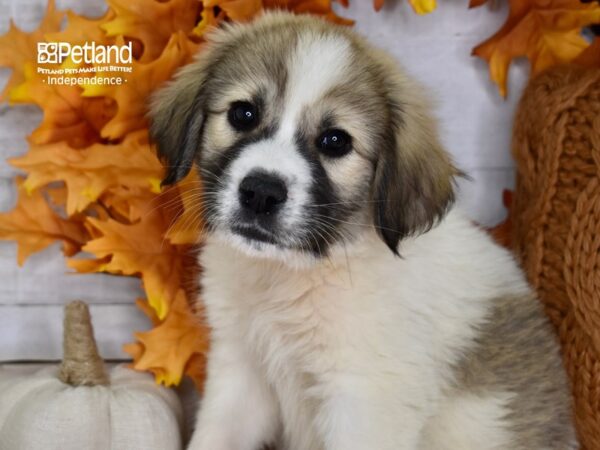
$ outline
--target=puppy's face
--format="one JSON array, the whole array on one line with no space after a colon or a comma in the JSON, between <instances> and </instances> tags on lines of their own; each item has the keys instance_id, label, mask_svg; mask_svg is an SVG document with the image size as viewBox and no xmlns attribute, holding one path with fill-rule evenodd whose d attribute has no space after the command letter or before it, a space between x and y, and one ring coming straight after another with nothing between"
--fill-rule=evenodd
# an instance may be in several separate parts
<instances>
[{"instance_id":1,"label":"puppy's face","mask_svg":"<svg viewBox=\"0 0 600 450\"><path fill-rule=\"evenodd\" d=\"M392 251L396 253L400 238L426 229L439 219L453 199L452 181L455 171L437 141L433 127L416 87L378 51L373 49L349 31L315 19L278 14L266 16L252 24L236 26L217 32L197 61L183 69L174 80L153 99L151 133L168 168L165 183L177 182L195 166L200 172L205 190L202 207L209 230L249 253L273 257L308 254L317 258L328 255L332 247L352 241L373 227Z\"/></svg>"}]
</instances>

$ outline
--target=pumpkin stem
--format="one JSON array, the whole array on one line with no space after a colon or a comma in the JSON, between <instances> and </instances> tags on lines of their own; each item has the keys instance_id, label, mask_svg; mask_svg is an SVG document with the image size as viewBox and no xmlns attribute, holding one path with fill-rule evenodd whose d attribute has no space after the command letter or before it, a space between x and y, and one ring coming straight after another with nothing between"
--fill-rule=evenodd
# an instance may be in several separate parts
<instances>
[{"instance_id":1,"label":"pumpkin stem","mask_svg":"<svg viewBox=\"0 0 600 450\"><path fill-rule=\"evenodd\" d=\"M73 301L65 306L63 348L63 359L58 377L62 382L74 386L86 385L84 386L109 385L109 379L102 359L99 354L94 336L88 305L81 301Z\"/></svg>"}]
</instances>

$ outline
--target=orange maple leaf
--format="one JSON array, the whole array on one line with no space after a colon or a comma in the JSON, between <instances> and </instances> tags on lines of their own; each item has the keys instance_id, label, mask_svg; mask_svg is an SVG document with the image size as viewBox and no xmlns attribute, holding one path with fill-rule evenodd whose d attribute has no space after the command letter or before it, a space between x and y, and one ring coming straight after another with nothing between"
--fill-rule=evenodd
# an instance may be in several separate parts
<instances>
[{"instance_id":1,"label":"orange maple leaf","mask_svg":"<svg viewBox=\"0 0 600 450\"><path fill-rule=\"evenodd\" d=\"M9 97L8 93L16 86L22 83L25 79L25 69L28 65L32 65L36 60L38 42L45 42L44 36L48 33L54 32L59 30L64 13L56 10L54 0L49 0L45 16L36 30L31 33L26 33L18 29L11 19L8 32L0 37L0 66L8 67L12 69L12 74L0 97L0 101L5 101Z\"/></svg>"},{"instance_id":2,"label":"orange maple leaf","mask_svg":"<svg viewBox=\"0 0 600 450\"><path fill-rule=\"evenodd\" d=\"M30 103L38 105L45 113L41 124L30 136L30 141L37 144L43 144L65 140L73 147L80 148L100 140L100 131L114 112L114 106L110 99L87 99L81 97L81 88L76 86L50 84L46 75L37 73L32 63L26 62L22 72L23 79L21 83L11 88L7 93L12 103ZM56 69L62 66L55 64L47 67Z\"/></svg>"},{"instance_id":3,"label":"orange maple leaf","mask_svg":"<svg viewBox=\"0 0 600 450\"><path fill-rule=\"evenodd\" d=\"M101 26L108 36L124 36L137 39L143 44L143 51L140 62L148 62L157 58L169 41L174 33L182 32L187 35L194 29L202 4L197 0L169 0L165 1L147 0L139 0L134 2L130 0L107 0L108 5L115 14L114 18Z\"/></svg>"},{"instance_id":4,"label":"orange maple leaf","mask_svg":"<svg viewBox=\"0 0 600 450\"><path fill-rule=\"evenodd\" d=\"M131 74L125 75L125 83L121 85L111 85L91 84L85 85L82 95L86 97L101 97L113 99L117 106L117 111L113 118L103 127L101 133L104 138L111 139L118 139L133 131L147 127L147 107L150 94L155 90L165 81L169 79L177 68L188 62L196 50L198 45L193 42L182 32L176 32L171 38L159 57L153 61L148 63L133 62Z\"/></svg>"},{"instance_id":5,"label":"orange maple leaf","mask_svg":"<svg viewBox=\"0 0 600 450\"><path fill-rule=\"evenodd\" d=\"M203 36L203 34L212 28L219 26L220 23L226 20L226 15L224 11L218 8L208 8L204 7L201 13L201 19L191 33L196 36Z\"/></svg>"},{"instance_id":6,"label":"orange maple leaf","mask_svg":"<svg viewBox=\"0 0 600 450\"><path fill-rule=\"evenodd\" d=\"M436 0L407 0L415 12L420 15L428 14L437 8ZM379 12L384 5L385 0L373 0L374 9ZM471 0L472 2L477 1L487 1L485 0Z\"/></svg>"},{"instance_id":7,"label":"orange maple leaf","mask_svg":"<svg viewBox=\"0 0 600 450\"><path fill-rule=\"evenodd\" d=\"M115 16L114 11L108 9L104 15L98 18L90 18L79 15L71 11L66 11L66 27L59 31L45 33L44 38L50 42L67 42L71 44L78 45L84 44L87 42L94 42L97 44L114 44L114 39L109 38L106 33L102 30L101 26L112 20Z\"/></svg>"},{"instance_id":8,"label":"orange maple leaf","mask_svg":"<svg viewBox=\"0 0 600 450\"><path fill-rule=\"evenodd\" d=\"M215 7L219 7L231 19L235 21L247 21L253 18L263 10L263 0L203 0L203 6L205 10L210 10Z\"/></svg>"},{"instance_id":9,"label":"orange maple leaf","mask_svg":"<svg viewBox=\"0 0 600 450\"><path fill-rule=\"evenodd\" d=\"M571 61L581 54L589 44L581 35L581 28L600 21L600 5L583 3L578 0L509 0L510 12L505 24L497 33L473 50L474 54L488 61L491 79L498 85L501 95L505 96L507 92L506 81L509 65L514 58L525 56L529 59L533 76L551 66Z\"/></svg>"},{"instance_id":10,"label":"orange maple leaf","mask_svg":"<svg viewBox=\"0 0 600 450\"><path fill-rule=\"evenodd\" d=\"M87 242L82 249L98 258L97 263L93 264L86 260L70 259L67 265L81 272L100 271L124 275L141 275L148 300L160 320L165 319L177 291L181 287L184 270L182 261L188 249L183 246L174 246L163 235L173 220L172 216L166 215L164 209L152 208L136 223L129 224L121 223L113 219L102 221L89 216L87 223L91 233L95 233L97 237Z\"/></svg>"},{"instance_id":11,"label":"orange maple leaf","mask_svg":"<svg viewBox=\"0 0 600 450\"><path fill-rule=\"evenodd\" d=\"M585 67L596 68L600 68L600 37L596 37L591 45L578 56L575 61L578 64Z\"/></svg>"},{"instance_id":12,"label":"orange maple leaf","mask_svg":"<svg viewBox=\"0 0 600 450\"><path fill-rule=\"evenodd\" d=\"M284 9L299 14L312 14L319 15L332 22L344 25L352 25L354 21L339 16L333 11L332 0L264 0L263 3L265 9Z\"/></svg>"},{"instance_id":13,"label":"orange maple leaf","mask_svg":"<svg viewBox=\"0 0 600 450\"><path fill-rule=\"evenodd\" d=\"M146 130L128 134L122 143L109 145L95 144L84 149L76 150L62 142L39 146L32 145L29 152L22 156L10 160L12 165L29 173L23 187L30 192L56 181L63 181L67 187L66 211L69 216L83 211L109 188L124 185L130 188L140 187L154 190L158 192L163 170L162 166L151 149Z\"/></svg>"},{"instance_id":14,"label":"orange maple leaf","mask_svg":"<svg viewBox=\"0 0 600 450\"><path fill-rule=\"evenodd\" d=\"M192 313L185 294L183 290L179 290L172 304L170 313L162 323L148 332L134 333L140 344L132 346L125 346L124 350L131 354L135 361L133 367L139 370L149 370L155 373L158 381L168 386L179 383L187 365L192 364L194 370L203 376L204 360L201 356L191 359L195 355L204 355L208 349L208 330L198 316Z\"/></svg>"},{"instance_id":15,"label":"orange maple leaf","mask_svg":"<svg viewBox=\"0 0 600 450\"><path fill-rule=\"evenodd\" d=\"M112 112L110 101L80 98L80 87L49 85L46 76L37 73L36 67L37 43L49 40L58 40L60 24L65 14L55 10L54 1L49 1L46 15L37 30L31 33L22 32L11 23L9 32L0 37L0 66L12 68L12 74L0 98L9 100L13 103L35 103L43 109L44 117L40 126L31 134L30 141L39 144L67 140L73 147L81 147L98 140L100 130ZM49 69L56 69L62 66L58 64L44 66ZM74 16L70 14L69 17L72 21ZM75 34L71 31L69 37Z\"/></svg>"},{"instance_id":16,"label":"orange maple leaf","mask_svg":"<svg viewBox=\"0 0 600 450\"><path fill-rule=\"evenodd\" d=\"M18 197L16 207L9 212L0 214L0 239L17 241L18 253L17 257L19 265L22 265L31 254L42 250L56 241L63 241L63 252L68 256L76 254L88 238L86 232L81 223L67 220L63 218L52 209L41 191L29 193L23 188L23 179L17 179Z\"/></svg>"},{"instance_id":17,"label":"orange maple leaf","mask_svg":"<svg viewBox=\"0 0 600 450\"><path fill-rule=\"evenodd\" d=\"M155 194L160 188L158 180L157 183L149 190L143 187L116 186L108 188L106 192L99 198L98 202L104 209L108 215L105 219L113 218L122 223L134 223L139 221L153 208L162 209L162 204L159 200L164 197L167 193ZM180 211L181 200L171 200L180 208L175 210ZM165 213L172 215L172 210L165 210Z\"/></svg>"},{"instance_id":18,"label":"orange maple leaf","mask_svg":"<svg viewBox=\"0 0 600 450\"><path fill-rule=\"evenodd\" d=\"M204 388L203 381L206 375L206 364L207 350L201 353L194 353L189 359L184 369L185 374L189 376L193 381L197 390L202 393Z\"/></svg>"}]
</instances>

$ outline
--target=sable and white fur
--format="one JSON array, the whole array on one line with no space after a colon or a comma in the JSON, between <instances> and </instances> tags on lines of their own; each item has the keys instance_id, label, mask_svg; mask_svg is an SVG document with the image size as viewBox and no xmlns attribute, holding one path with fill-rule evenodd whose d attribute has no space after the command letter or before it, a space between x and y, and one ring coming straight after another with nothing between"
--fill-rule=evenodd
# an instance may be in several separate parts
<instances>
[{"instance_id":1,"label":"sable and white fur","mask_svg":"<svg viewBox=\"0 0 600 450\"><path fill-rule=\"evenodd\" d=\"M451 207L454 198L453 178L459 174L440 144L420 88L384 54L347 29L312 18L279 14L267 14L252 24L231 26L215 33L198 58L155 97L152 106L152 134L168 167L166 183L176 182L193 169L201 173L205 192L199 200L207 225L200 260L203 268L201 286L207 319L212 331L206 385L190 450L257 450L269 445L282 450L564 450L577 448L571 415L571 401L554 333L511 254L494 244L488 235ZM240 183L251 174L272 178L285 187L285 199L272 214L259 216L246 212L239 196ZM320 136L329 129L343 129L352 139L348 154L329 156L319 151ZM227 113L239 100L255 105L259 121L249 130L234 129Z\"/></svg>"}]
</instances>

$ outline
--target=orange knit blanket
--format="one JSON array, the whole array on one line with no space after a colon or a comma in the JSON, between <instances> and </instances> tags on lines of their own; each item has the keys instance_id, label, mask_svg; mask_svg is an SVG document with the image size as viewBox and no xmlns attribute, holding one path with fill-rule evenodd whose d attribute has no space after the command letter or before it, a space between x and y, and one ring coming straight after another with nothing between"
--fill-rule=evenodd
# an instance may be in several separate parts
<instances>
[{"instance_id":1,"label":"orange knit blanket","mask_svg":"<svg viewBox=\"0 0 600 450\"><path fill-rule=\"evenodd\" d=\"M572 67L563 67L548 71L531 82L523 97L516 117L513 140L513 154L517 164L517 183L509 218L511 224L510 241L530 280L537 290L548 314L558 330L575 399L576 421L583 448L590 450L600 450L600 69L589 70Z\"/></svg>"}]
</instances>

